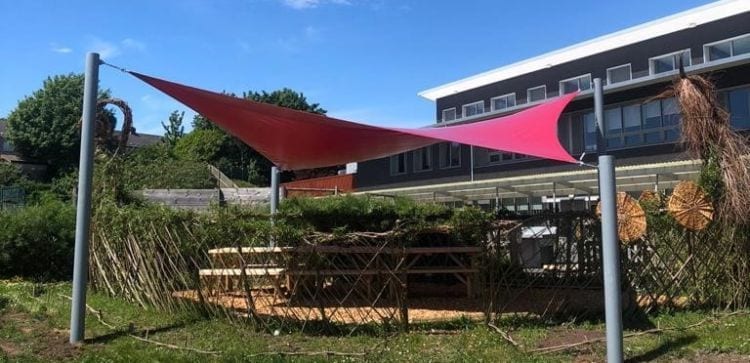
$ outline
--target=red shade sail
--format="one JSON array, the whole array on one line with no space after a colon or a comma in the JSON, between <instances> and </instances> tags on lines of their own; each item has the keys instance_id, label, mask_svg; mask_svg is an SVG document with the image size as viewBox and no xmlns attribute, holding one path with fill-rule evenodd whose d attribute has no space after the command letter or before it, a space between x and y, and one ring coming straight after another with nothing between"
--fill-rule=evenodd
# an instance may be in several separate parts
<instances>
[{"instance_id":1,"label":"red shade sail","mask_svg":"<svg viewBox=\"0 0 750 363\"><path fill-rule=\"evenodd\" d=\"M558 139L557 122L563 110L576 94L570 94L512 115L469 124L435 128L411 129L376 127L242 99L175 83L137 73L129 73L191 108L255 149L283 170L295 170L322 167L380 158L444 141L461 143L501 151L519 153L537 157L573 163L577 162L563 147Z\"/></svg>"}]
</instances>

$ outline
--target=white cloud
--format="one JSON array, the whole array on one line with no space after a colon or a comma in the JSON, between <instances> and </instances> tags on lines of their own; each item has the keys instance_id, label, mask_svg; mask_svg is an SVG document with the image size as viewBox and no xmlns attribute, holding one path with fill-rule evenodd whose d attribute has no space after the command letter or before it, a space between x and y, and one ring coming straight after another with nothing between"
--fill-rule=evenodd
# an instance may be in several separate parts
<instances>
[{"instance_id":1,"label":"white cloud","mask_svg":"<svg viewBox=\"0 0 750 363\"><path fill-rule=\"evenodd\" d=\"M100 57L104 59L110 59L119 56L122 52L118 45L107 41L102 40L98 38L94 38L88 47L91 52L99 53Z\"/></svg>"},{"instance_id":2,"label":"white cloud","mask_svg":"<svg viewBox=\"0 0 750 363\"><path fill-rule=\"evenodd\" d=\"M352 4L350 0L280 0L283 4L294 9L300 10L305 9L315 8L324 4L346 5L350 5Z\"/></svg>"},{"instance_id":3,"label":"white cloud","mask_svg":"<svg viewBox=\"0 0 750 363\"><path fill-rule=\"evenodd\" d=\"M304 36L309 40L319 40L321 37L321 31L319 28L312 26L306 26L304 30Z\"/></svg>"},{"instance_id":4,"label":"white cloud","mask_svg":"<svg viewBox=\"0 0 750 363\"><path fill-rule=\"evenodd\" d=\"M131 38L127 38L121 41L123 48L136 50L142 52L146 50L146 46L145 43L135 40Z\"/></svg>"},{"instance_id":5,"label":"white cloud","mask_svg":"<svg viewBox=\"0 0 750 363\"><path fill-rule=\"evenodd\" d=\"M69 47L58 45L60 44L54 43L50 43L50 50L56 53L65 54L73 52L73 49Z\"/></svg>"},{"instance_id":6,"label":"white cloud","mask_svg":"<svg viewBox=\"0 0 750 363\"><path fill-rule=\"evenodd\" d=\"M126 51L146 52L146 44L131 38L126 38L118 42L113 42L94 37L89 44L88 49L90 51L99 53L100 57L104 59L111 59L120 56Z\"/></svg>"}]
</instances>

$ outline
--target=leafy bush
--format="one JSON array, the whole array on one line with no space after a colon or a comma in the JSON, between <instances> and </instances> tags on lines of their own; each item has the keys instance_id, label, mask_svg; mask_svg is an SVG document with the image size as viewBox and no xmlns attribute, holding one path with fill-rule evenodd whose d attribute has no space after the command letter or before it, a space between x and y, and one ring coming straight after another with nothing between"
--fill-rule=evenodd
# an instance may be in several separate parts
<instances>
[{"instance_id":1,"label":"leafy bush","mask_svg":"<svg viewBox=\"0 0 750 363\"><path fill-rule=\"evenodd\" d=\"M0 162L0 186L5 186L14 185L20 181L22 177L20 170L17 166L10 163Z\"/></svg>"},{"instance_id":2,"label":"leafy bush","mask_svg":"<svg viewBox=\"0 0 750 363\"><path fill-rule=\"evenodd\" d=\"M492 215L476 208L451 209L438 204L419 204L407 199L380 199L369 196L343 196L345 197L315 199L307 198L292 198L281 204L279 219L280 224L299 229L313 230L321 232L351 232L360 231L383 232L397 228L413 231L403 236L408 244L478 244L485 240L486 235L491 227ZM448 227L449 235L434 230L440 227Z\"/></svg>"},{"instance_id":3,"label":"leafy bush","mask_svg":"<svg viewBox=\"0 0 750 363\"><path fill-rule=\"evenodd\" d=\"M16 276L45 280L69 279L72 271L75 222L75 208L70 204L52 200L41 205L37 205L0 213L0 277L6 278Z\"/></svg>"}]
</instances>

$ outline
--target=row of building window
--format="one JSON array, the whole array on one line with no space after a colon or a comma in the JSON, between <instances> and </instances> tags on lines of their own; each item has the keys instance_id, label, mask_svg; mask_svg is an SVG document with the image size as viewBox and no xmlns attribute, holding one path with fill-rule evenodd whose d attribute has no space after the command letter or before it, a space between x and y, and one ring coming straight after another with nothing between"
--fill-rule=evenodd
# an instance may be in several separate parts
<instances>
[{"instance_id":1,"label":"row of building window","mask_svg":"<svg viewBox=\"0 0 750 363\"><path fill-rule=\"evenodd\" d=\"M750 53L750 33L740 36L704 45L704 62L709 62ZM690 66L692 61L690 48L649 58L649 74L653 75L673 71L679 68L680 59L684 67ZM461 106L461 115L459 115L456 107L443 110L441 119L442 123L460 118L475 116L486 112L484 101L479 101ZM591 73L559 81L559 94L563 95L581 90L588 90L592 88L592 81ZM608 68L606 72L606 84L613 84L628 81L633 79L631 63ZM497 97L493 97L490 101L490 111L498 111L517 106L516 93L510 93ZM526 103L538 102L547 99L546 84L527 89Z\"/></svg>"},{"instance_id":2,"label":"row of building window","mask_svg":"<svg viewBox=\"0 0 750 363\"><path fill-rule=\"evenodd\" d=\"M674 98L646 102L638 102L606 107L604 113L605 140L607 148L612 150L651 145L676 142L680 135L680 118L679 107ZM574 154L597 151L597 129L593 111L566 113L561 116L561 141L568 151ZM731 125L737 129L745 130L750 129L750 86L718 92L720 101L730 113ZM516 153L511 153L475 148L475 167L508 163L527 160L529 156ZM438 157L440 169L461 167L461 146L456 143L441 143L438 148L439 153ZM433 170L432 146L412 151L413 172L419 172ZM407 174L407 153L402 153L391 157L390 164L391 175Z\"/></svg>"},{"instance_id":3,"label":"row of building window","mask_svg":"<svg viewBox=\"0 0 750 363\"><path fill-rule=\"evenodd\" d=\"M442 169L456 168L461 166L461 145L457 143L442 143L438 145L439 159L439 168ZM412 151L413 171L418 172L431 171L433 168L432 146L428 146ZM407 173L407 153L401 153L390 157L390 175L399 175Z\"/></svg>"}]
</instances>

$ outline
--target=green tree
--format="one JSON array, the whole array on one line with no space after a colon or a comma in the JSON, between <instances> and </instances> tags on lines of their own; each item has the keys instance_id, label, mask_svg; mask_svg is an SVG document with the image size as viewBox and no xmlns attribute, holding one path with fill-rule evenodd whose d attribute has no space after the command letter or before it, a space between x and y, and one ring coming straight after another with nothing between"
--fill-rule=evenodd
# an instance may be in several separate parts
<instances>
[{"instance_id":1,"label":"green tree","mask_svg":"<svg viewBox=\"0 0 750 363\"><path fill-rule=\"evenodd\" d=\"M78 125L82 112L83 89L84 79L83 74L67 74L47 78L43 83L43 87L19 102L15 110L8 116L7 137L21 155L50 162L53 170L63 170L73 165L79 156L80 138L80 129ZM107 97L109 92L105 91L100 93L100 98ZM114 127L114 122L110 123L109 127Z\"/></svg>"},{"instance_id":2,"label":"green tree","mask_svg":"<svg viewBox=\"0 0 750 363\"><path fill-rule=\"evenodd\" d=\"M180 159L209 162L214 162L222 157L222 149L225 143L226 135L221 131L217 129L197 129L179 139L176 143L174 150L174 154Z\"/></svg>"},{"instance_id":3,"label":"green tree","mask_svg":"<svg viewBox=\"0 0 750 363\"><path fill-rule=\"evenodd\" d=\"M269 185L269 173L272 162L240 140L224 132L208 119L200 115L196 115L192 122L194 132L198 130L214 130L219 132L223 135L222 144L214 158L205 160L213 164L231 178L246 180L257 185ZM266 103L297 110L320 114L328 112L317 103L310 103L303 93L287 88L282 89L270 92L263 91L259 92L252 91L244 92L242 98L252 101ZM294 174L285 174L284 179L294 179ZM321 174L330 174L330 170L326 170ZM182 157L187 157L186 153L182 153Z\"/></svg>"},{"instance_id":4,"label":"green tree","mask_svg":"<svg viewBox=\"0 0 750 363\"><path fill-rule=\"evenodd\" d=\"M166 125L163 121L162 123L165 133L162 139L170 149L174 147L177 143L179 139L185 135L184 131L183 120L185 111L181 112L174 110L170 115Z\"/></svg>"},{"instance_id":5,"label":"green tree","mask_svg":"<svg viewBox=\"0 0 750 363\"><path fill-rule=\"evenodd\" d=\"M326 110L320 107L319 103L309 103L303 93L286 88L269 93L265 91L257 92L251 91L243 93L243 98L251 101L266 103L296 110L319 114L327 114Z\"/></svg>"}]
</instances>

